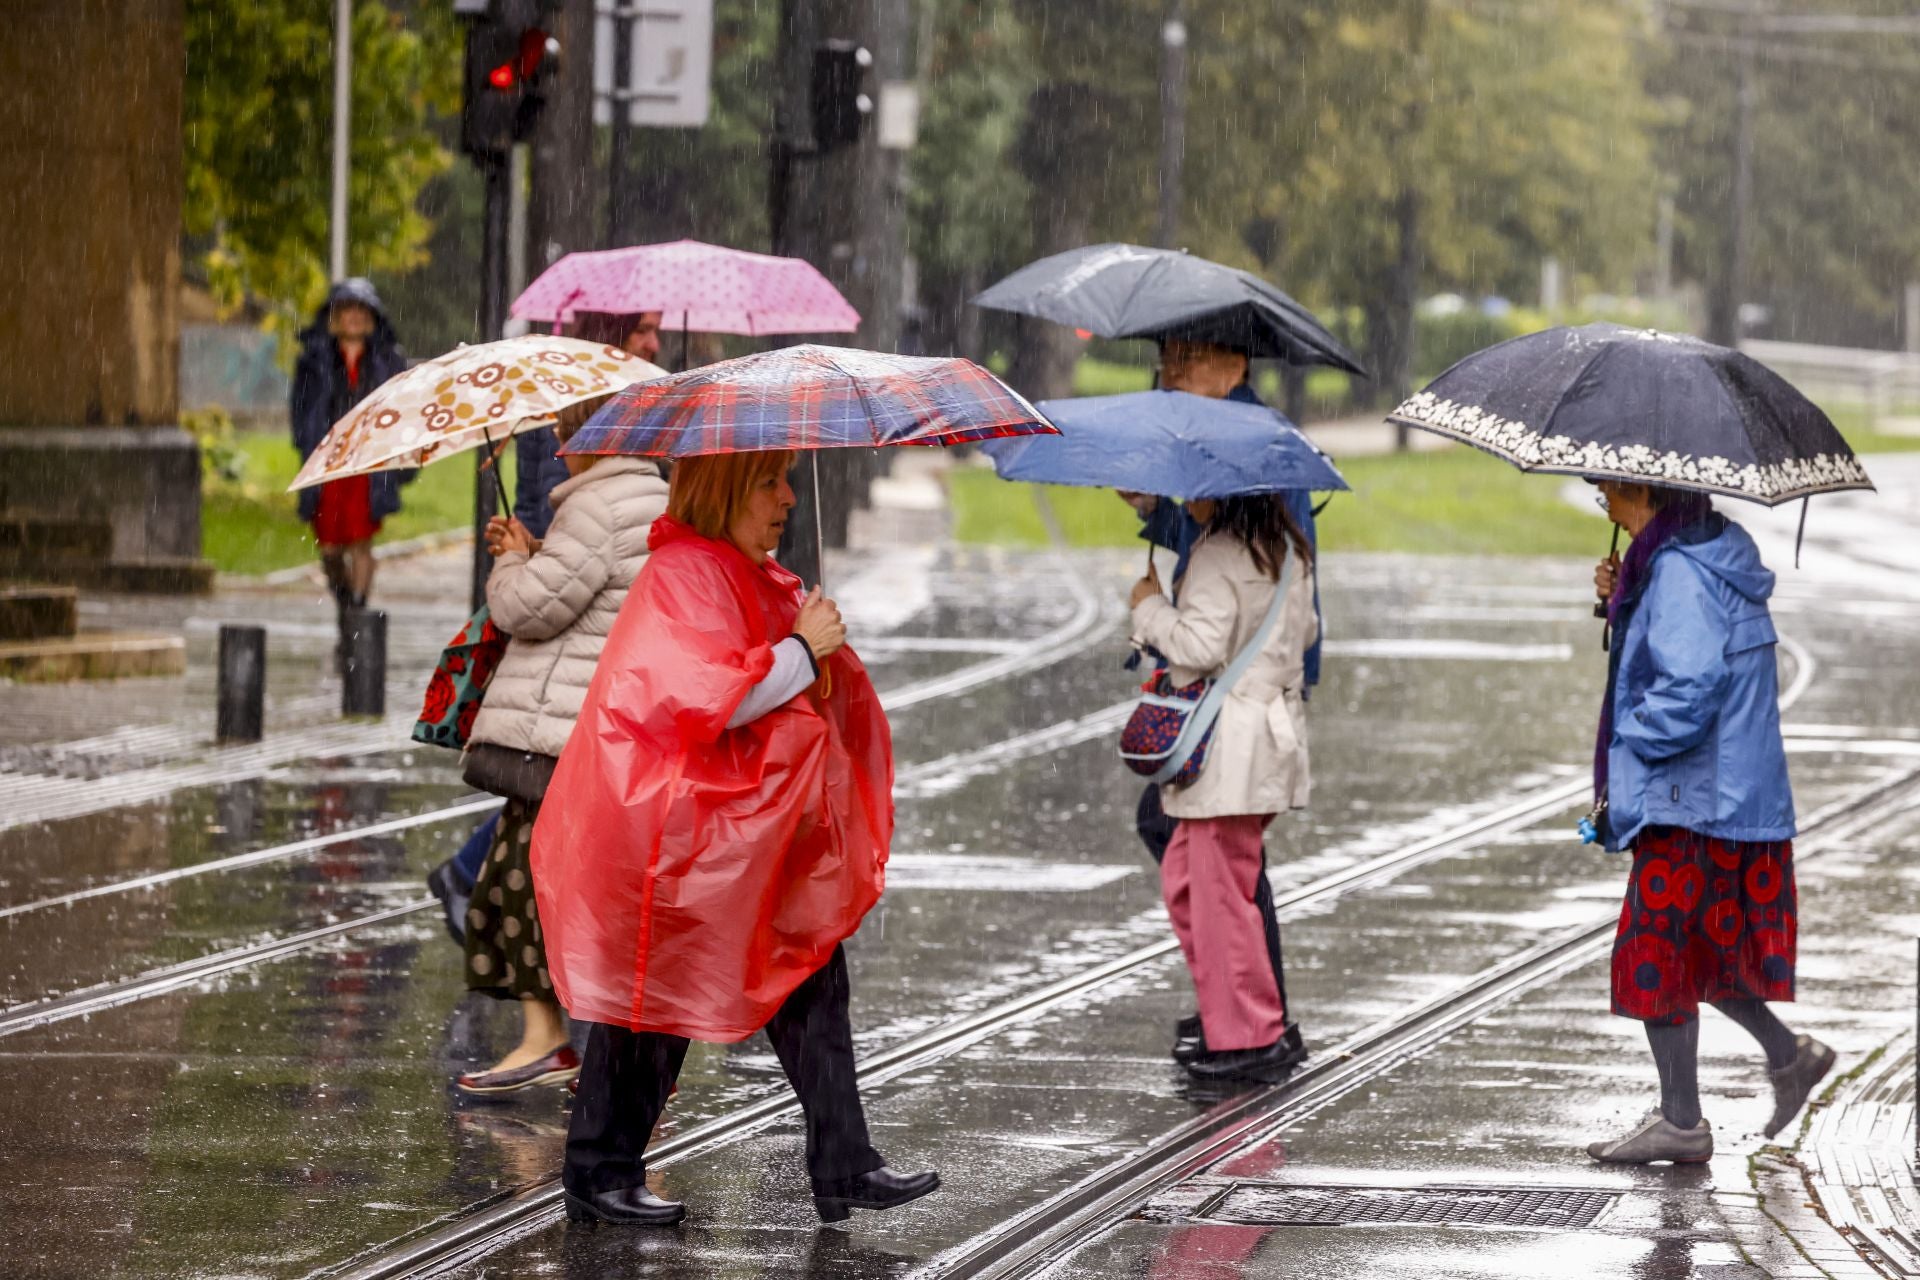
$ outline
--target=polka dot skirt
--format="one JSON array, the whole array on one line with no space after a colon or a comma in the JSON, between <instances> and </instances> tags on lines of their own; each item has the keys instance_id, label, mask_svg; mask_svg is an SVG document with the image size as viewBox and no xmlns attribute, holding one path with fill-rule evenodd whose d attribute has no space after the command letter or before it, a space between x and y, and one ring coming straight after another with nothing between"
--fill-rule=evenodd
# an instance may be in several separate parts
<instances>
[{"instance_id":1,"label":"polka dot skirt","mask_svg":"<svg viewBox=\"0 0 1920 1280\"><path fill-rule=\"evenodd\" d=\"M1612 956L1612 1004L1614 1013L1639 1020L1683 1024L1697 1017L1698 1005L1736 997L1789 1002L1794 998L1797 921L1797 901L1790 841L1746 842L1720 840L1675 827L1648 827L1635 838L1632 870Z\"/></svg>"},{"instance_id":2,"label":"polka dot skirt","mask_svg":"<svg viewBox=\"0 0 1920 1280\"><path fill-rule=\"evenodd\" d=\"M529 867L531 838L538 807L512 798L506 803L493 845L478 876L469 905L466 939L466 975L468 990L484 991L501 999L536 998L554 1000Z\"/></svg>"}]
</instances>

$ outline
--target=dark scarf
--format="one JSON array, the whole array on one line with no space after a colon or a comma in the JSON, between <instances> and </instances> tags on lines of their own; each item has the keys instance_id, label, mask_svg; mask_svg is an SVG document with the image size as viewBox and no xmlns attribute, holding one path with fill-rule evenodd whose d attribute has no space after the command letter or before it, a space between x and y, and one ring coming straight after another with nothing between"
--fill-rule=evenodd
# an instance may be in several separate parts
<instances>
[{"instance_id":1,"label":"dark scarf","mask_svg":"<svg viewBox=\"0 0 1920 1280\"><path fill-rule=\"evenodd\" d=\"M1623 635L1649 579L1653 558L1667 543L1715 514L1708 494L1683 493L1670 499L1631 542L1617 574L1615 590L1607 602L1607 622L1615 639L1599 721L1593 767L1595 803L1600 804L1607 796L1610 745L1615 715L1614 699L1619 656L1618 639Z\"/></svg>"}]
</instances>

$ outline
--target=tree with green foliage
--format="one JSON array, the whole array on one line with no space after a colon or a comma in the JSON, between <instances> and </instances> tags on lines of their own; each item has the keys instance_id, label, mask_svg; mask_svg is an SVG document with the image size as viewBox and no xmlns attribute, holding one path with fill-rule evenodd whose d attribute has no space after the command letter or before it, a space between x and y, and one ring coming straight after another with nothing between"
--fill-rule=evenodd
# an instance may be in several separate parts
<instances>
[{"instance_id":1,"label":"tree with green foliage","mask_svg":"<svg viewBox=\"0 0 1920 1280\"><path fill-rule=\"evenodd\" d=\"M186 186L185 219L190 251L217 299L230 306L250 299L267 309L270 326L286 334L319 302L326 291L333 95L332 7L307 0L190 0L185 118ZM348 266L356 274L404 272L421 264L431 225L416 204L423 186L452 162L432 129L433 115L458 111L461 42L449 6L359 0L353 10L353 83Z\"/></svg>"},{"instance_id":2,"label":"tree with green foliage","mask_svg":"<svg viewBox=\"0 0 1920 1280\"><path fill-rule=\"evenodd\" d=\"M1196 230L1223 253L1234 230L1278 283L1318 306L1355 305L1363 312L1362 354L1390 395L1403 393L1412 375L1414 306L1421 294L1437 290L1526 295L1536 286L1541 259L1551 253L1587 282L1621 286L1645 259L1655 212L1651 132L1659 117L1645 90L1634 16L1620 7L1551 0L1520 6L1417 0L1354 0L1336 7L1293 2L1270 15L1214 0L1195 38L1196 118L1240 120L1191 152Z\"/></svg>"},{"instance_id":3,"label":"tree with green foliage","mask_svg":"<svg viewBox=\"0 0 1920 1280\"><path fill-rule=\"evenodd\" d=\"M909 239L919 270L929 345L979 358L985 355L981 311L968 300L994 279L1029 259L1028 181L1015 165L1015 151L1025 124L1028 93L1036 75L1029 32L1014 11L1014 0L921 1L933 7L932 21L921 29L930 46L920 52L926 80L917 147L910 166Z\"/></svg>"}]
</instances>

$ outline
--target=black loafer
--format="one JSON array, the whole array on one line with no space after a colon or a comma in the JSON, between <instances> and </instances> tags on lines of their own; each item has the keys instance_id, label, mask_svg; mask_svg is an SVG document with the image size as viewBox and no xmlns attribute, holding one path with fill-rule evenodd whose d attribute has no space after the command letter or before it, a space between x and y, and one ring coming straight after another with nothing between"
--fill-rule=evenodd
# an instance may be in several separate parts
<instances>
[{"instance_id":1,"label":"black loafer","mask_svg":"<svg viewBox=\"0 0 1920 1280\"><path fill-rule=\"evenodd\" d=\"M1248 1049L1208 1053L1187 1063L1187 1072L1197 1080L1210 1081L1242 1080L1275 1083L1285 1078L1307 1057L1307 1051L1297 1035L1297 1028L1292 1028L1292 1043L1286 1032L1271 1045Z\"/></svg>"},{"instance_id":2,"label":"black loafer","mask_svg":"<svg viewBox=\"0 0 1920 1280\"><path fill-rule=\"evenodd\" d=\"M822 1222L846 1221L852 1209L885 1210L900 1206L929 1194L940 1187L939 1174L934 1171L905 1175L884 1167L823 1190L816 1184L813 1202Z\"/></svg>"},{"instance_id":3,"label":"black loafer","mask_svg":"<svg viewBox=\"0 0 1920 1280\"><path fill-rule=\"evenodd\" d=\"M566 1215L570 1221L578 1223L602 1222L616 1225L669 1226L683 1221L686 1211L684 1203L658 1199L644 1185L603 1192L588 1196L578 1196L571 1192L563 1192Z\"/></svg>"}]
</instances>

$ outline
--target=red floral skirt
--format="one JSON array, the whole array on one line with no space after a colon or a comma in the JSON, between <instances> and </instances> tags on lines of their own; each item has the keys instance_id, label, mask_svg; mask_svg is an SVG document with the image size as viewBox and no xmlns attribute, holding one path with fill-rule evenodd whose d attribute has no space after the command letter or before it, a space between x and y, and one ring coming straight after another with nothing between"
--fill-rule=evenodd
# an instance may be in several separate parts
<instances>
[{"instance_id":1,"label":"red floral skirt","mask_svg":"<svg viewBox=\"0 0 1920 1280\"><path fill-rule=\"evenodd\" d=\"M1632 870L1612 955L1612 1007L1615 1014L1640 1020L1684 1024L1697 1016L1699 1004L1734 998L1791 1001L1794 997L1797 915L1791 841L1753 842L1718 840L1678 827L1647 827L1634 839Z\"/></svg>"},{"instance_id":2,"label":"red floral skirt","mask_svg":"<svg viewBox=\"0 0 1920 1280\"><path fill-rule=\"evenodd\" d=\"M380 523L373 518L371 508L370 477L363 475L327 482L321 486L313 524L316 542L323 546L345 545L372 539L380 530Z\"/></svg>"}]
</instances>

